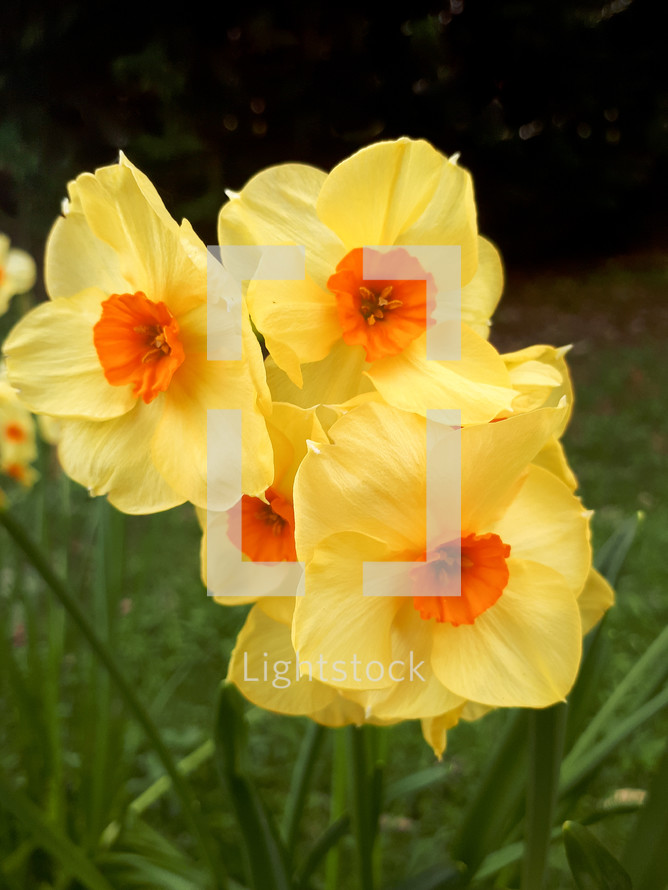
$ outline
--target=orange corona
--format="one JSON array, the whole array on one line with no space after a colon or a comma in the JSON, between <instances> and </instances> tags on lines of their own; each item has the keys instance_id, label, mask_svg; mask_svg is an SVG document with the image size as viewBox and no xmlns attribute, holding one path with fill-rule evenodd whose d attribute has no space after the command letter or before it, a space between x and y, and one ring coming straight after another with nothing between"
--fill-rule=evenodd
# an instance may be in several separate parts
<instances>
[{"instance_id":1,"label":"orange corona","mask_svg":"<svg viewBox=\"0 0 668 890\"><path fill-rule=\"evenodd\" d=\"M270 488L265 493L268 504L260 498L244 495L241 500L241 537L239 533L238 514L236 522L232 521L228 530L228 536L235 546L242 551L244 555L254 562L268 562L297 561L294 534L295 522L293 504Z\"/></svg>"},{"instance_id":2,"label":"orange corona","mask_svg":"<svg viewBox=\"0 0 668 890\"><path fill-rule=\"evenodd\" d=\"M414 605L423 619L435 618L438 623L449 623L455 626L474 623L479 616L497 602L508 582L509 572L506 560L510 553L510 546L504 543L498 535L489 533L483 535L469 534L461 539L461 550L456 541L443 545L429 553L425 565L412 570L414 582L413 589L421 592L413 595ZM461 580L460 596L456 595L459 572Z\"/></svg>"},{"instance_id":3,"label":"orange corona","mask_svg":"<svg viewBox=\"0 0 668 890\"><path fill-rule=\"evenodd\" d=\"M107 381L113 386L132 385L133 394L148 404L167 389L175 372L184 361L185 355L180 339L177 321L163 302L152 302L142 291L134 294L112 295L102 303L102 315L93 328L94 344Z\"/></svg>"},{"instance_id":4,"label":"orange corona","mask_svg":"<svg viewBox=\"0 0 668 890\"><path fill-rule=\"evenodd\" d=\"M356 248L347 254L337 266L336 273L328 278L327 287L335 296L344 341L351 345L362 345L366 352L366 361L372 362L385 356L397 355L425 331L427 311L426 282L418 263L401 248L387 255L386 268L410 273L416 280L397 279L365 280L363 273L363 248Z\"/></svg>"}]
</instances>

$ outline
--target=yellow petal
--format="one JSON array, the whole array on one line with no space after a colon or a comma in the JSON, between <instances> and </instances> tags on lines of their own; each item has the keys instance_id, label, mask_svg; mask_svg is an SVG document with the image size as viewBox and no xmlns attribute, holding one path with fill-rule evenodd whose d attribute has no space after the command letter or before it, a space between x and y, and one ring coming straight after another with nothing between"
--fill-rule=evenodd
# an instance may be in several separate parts
<instances>
[{"instance_id":1,"label":"yellow petal","mask_svg":"<svg viewBox=\"0 0 668 890\"><path fill-rule=\"evenodd\" d=\"M510 580L500 599L470 625L456 627L442 623L435 627L432 663L436 674L444 685L461 696L483 704L508 707L544 707L563 700L574 682L581 654L581 626L576 598L556 571L537 563L509 558Z\"/></svg>"},{"instance_id":2,"label":"yellow petal","mask_svg":"<svg viewBox=\"0 0 668 890\"><path fill-rule=\"evenodd\" d=\"M563 446L556 435L551 437L535 457L533 462L554 474L558 478L573 492L577 489L578 483L576 478L568 463Z\"/></svg>"},{"instance_id":3,"label":"yellow petal","mask_svg":"<svg viewBox=\"0 0 668 890\"><path fill-rule=\"evenodd\" d=\"M335 687L343 689L378 689L391 685L392 681L385 669L383 680L375 681L367 675L367 666L373 661L388 667L392 660L391 625L402 601L390 596L363 596L363 561L383 560L388 554L387 548L379 542L349 533L335 536L322 543L306 570L306 594L296 601L293 628L293 644L301 660L315 665L321 657L325 660L326 678L339 677Z\"/></svg>"},{"instance_id":4,"label":"yellow petal","mask_svg":"<svg viewBox=\"0 0 668 890\"><path fill-rule=\"evenodd\" d=\"M250 313L257 328L264 335L267 348L278 366L284 370L296 385L302 384L300 364L319 361L327 356L334 343L342 338L335 297L330 292L319 288L309 276L302 281L265 281L251 282L248 291L248 301Z\"/></svg>"},{"instance_id":5,"label":"yellow petal","mask_svg":"<svg viewBox=\"0 0 668 890\"><path fill-rule=\"evenodd\" d=\"M469 175L438 152L426 142L403 138L393 142L381 142L363 149L334 168L323 185L318 198L317 211L320 219L340 237L348 251L356 247L399 244L432 245L462 245L462 279L464 283L471 279L477 266L476 221L472 187Z\"/></svg>"},{"instance_id":6,"label":"yellow petal","mask_svg":"<svg viewBox=\"0 0 668 890\"><path fill-rule=\"evenodd\" d=\"M8 371L12 384L20 391L22 400L31 410L52 415L102 420L119 416L131 410L136 401L129 386L112 386L106 380L93 341L92 329L100 317L103 294L91 288L70 298L39 305L20 320L8 337L3 346L7 359Z\"/></svg>"},{"instance_id":7,"label":"yellow petal","mask_svg":"<svg viewBox=\"0 0 668 890\"><path fill-rule=\"evenodd\" d=\"M614 603L614 591L605 578L595 569L591 568L586 582L578 598L578 605L580 612L582 624L582 633L585 634L595 626L605 613Z\"/></svg>"},{"instance_id":8,"label":"yellow petal","mask_svg":"<svg viewBox=\"0 0 668 890\"><path fill-rule=\"evenodd\" d=\"M461 448L462 460L462 528L478 532L487 528L501 516L516 494L524 471L561 421L564 409L542 408L527 414L520 414L494 423L471 426L462 430Z\"/></svg>"},{"instance_id":9,"label":"yellow petal","mask_svg":"<svg viewBox=\"0 0 668 890\"><path fill-rule=\"evenodd\" d=\"M294 501L297 520L296 535L297 552L302 560L308 561L318 543L329 535L352 530L387 543L391 550L398 553L423 547L425 531L425 502L426 444L424 419L372 402L356 407L333 425L328 432L334 444L324 444L308 451L296 476Z\"/></svg>"},{"instance_id":10,"label":"yellow petal","mask_svg":"<svg viewBox=\"0 0 668 890\"><path fill-rule=\"evenodd\" d=\"M388 688L367 690L355 695L355 699L364 705L367 717L387 721L434 717L461 706L464 700L447 689L436 677L431 666L431 656L433 629L430 623L422 619L414 608L412 598L404 598L400 604L391 630L392 661L384 665L393 682Z\"/></svg>"},{"instance_id":11,"label":"yellow petal","mask_svg":"<svg viewBox=\"0 0 668 890\"><path fill-rule=\"evenodd\" d=\"M163 301L177 317L206 300L206 276L203 272L205 246L201 244L201 259L195 263L184 245L178 225L166 212L158 212L144 194L131 169L119 164L97 170L95 175L84 173L70 186L74 206L80 208L94 235L113 249L119 257L120 273L130 284L133 291L142 291L153 301ZM97 281L90 281L89 285L97 285ZM66 226L69 216L63 221Z\"/></svg>"},{"instance_id":12,"label":"yellow petal","mask_svg":"<svg viewBox=\"0 0 668 890\"><path fill-rule=\"evenodd\" d=\"M71 296L94 285L107 296L114 293L120 294L134 292L135 288L122 274L119 254L110 246L95 236L82 212L71 211L66 218L60 217L52 228L47 240L45 258L45 283L49 296L53 299Z\"/></svg>"},{"instance_id":13,"label":"yellow petal","mask_svg":"<svg viewBox=\"0 0 668 890\"><path fill-rule=\"evenodd\" d=\"M229 665L227 679L235 684L251 702L268 710L294 715L308 715L326 708L335 700L337 693L317 679L317 672L310 680L308 676L300 676L296 663L296 656L291 642L289 626L274 620L256 605L251 611L238 637Z\"/></svg>"},{"instance_id":14,"label":"yellow petal","mask_svg":"<svg viewBox=\"0 0 668 890\"><path fill-rule=\"evenodd\" d=\"M110 502L125 513L142 514L168 509L185 501L165 481L156 468L151 457L151 439L161 415L161 400L159 398L148 406L139 400L131 411L119 418L102 422L69 420L63 420L58 449L59 458L65 472L76 481L88 488L93 495L107 495Z\"/></svg>"},{"instance_id":15,"label":"yellow petal","mask_svg":"<svg viewBox=\"0 0 668 890\"><path fill-rule=\"evenodd\" d=\"M493 244L479 235L478 242L478 265L473 278L461 288L461 320L485 340L489 337L491 318L502 294L504 281L502 264L500 256Z\"/></svg>"},{"instance_id":16,"label":"yellow petal","mask_svg":"<svg viewBox=\"0 0 668 890\"><path fill-rule=\"evenodd\" d=\"M466 326L462 324L461 361L427 361L424 336L413 342L400 355L387 357L374 362L367 370L367 374L383 397L389 404L407 411L424 412L428 409L460 409L463 424L487 422L509 406L516 394L511 388L507 371L495 349Z\"/></svg>"},{"instance_id":17,"label":"yellow petal","mask_svg":"<svg viewBox=\"0 0 668 890\"><path fill-rule=\"evenodd\" d=\"M220 244L233 246L291 244L304 245L307 273L323 289L329 276L345 252L339 239L316 217L315 206L318 194L327 175L316 168L299 164L285 164L266 169L251 179L238 195L231 198L221 209L217 226Z\"/></svg>"},{"instance_id":18,"label":"yellow petal","mask_svg":"<svg viewBox=\"0 0 668 890\"><path fill-rule=\"evenodd\" d=\"M310 408L321 404L332 405L340 405L363 393L373 391L373 386L363 371L367 366L363 346L349 346L339 339L322 361L307 364L301 367L302 382L301 389L279 368L269 355L266 361L267 379L274 401L288 401L303 408Z\"/></svg>"},{"instance_id":19,"label":"yellow petal","mask_svg":"<svg viewBox=\"0 0 668 890\"><path fill-rule=\"evenodd\" d=\"M274 458L274 476L272 484L273 489L291 502L293 498L293 486L296 473L308 449L307 440L324 444L328 441L323 429L314 410L305 410L291 404L275 402L271 416L266 422L272 443Z\"/></svg>"},{"instance_id":20,"label":"yellow petal","mask_svg":"<svg viewBox=\"0 0 668 890\"><path fill-rule=\"evenodd\" d=\"M568 408L555 435L560 436L566 427L569 420L573 404L573 391L568 368L565 357L569 347L558 348L542 345L534 345L502 356L509 371L510 377L517 394L513 402L512 409L514 413L529 411L539 407L554 407L564 402Z\"/></svg>"},{"instance_id":21,"label":"yellow petal","mask_svg":"<svg viewBox=\"0 0 668 890\"><path fill-rule=\"evenodd\" d=\"M421 724L423 737L433 750L436 757L440 760L446 748L447 738L447 730L455 726L458 722L460 709L458 708L450 712L435 717L423 719Z\"/></svg>"},{"instance_id":22,"label":"yellow petal","mask_svg":"<svg viewBox=\"0 0 668 890\"><path fill-rule=\"evenodd\" d=\"M589 542L588 516L581 503L555 475L533 464L520 491L500 520L487 530L498 534L505 543L510 544L512 557L532 560L550 566L562 575L575 594L582 589L591 566L591 548Z\"/></svg>"}]
</instances>

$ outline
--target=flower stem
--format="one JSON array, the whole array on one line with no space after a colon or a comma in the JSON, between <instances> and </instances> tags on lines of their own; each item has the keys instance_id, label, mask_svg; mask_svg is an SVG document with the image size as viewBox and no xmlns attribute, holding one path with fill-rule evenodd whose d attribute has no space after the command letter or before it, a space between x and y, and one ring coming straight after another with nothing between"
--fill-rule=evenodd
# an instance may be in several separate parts
<instances>
[{"instance_id":1,"label":"flower stem","mask_svg":"<svg viewBox=\"0 0 668 890\"><path fill-rule=\"evenodd\" d=\"M542 710L530 710L529 715L529 772L527 792L527 806L525 824L525 845L521 885L522 890L542 890L547 863L559 780L559 773L563 752L567 711L567 704L558 704Z\"/></svg>"}]
</instances>

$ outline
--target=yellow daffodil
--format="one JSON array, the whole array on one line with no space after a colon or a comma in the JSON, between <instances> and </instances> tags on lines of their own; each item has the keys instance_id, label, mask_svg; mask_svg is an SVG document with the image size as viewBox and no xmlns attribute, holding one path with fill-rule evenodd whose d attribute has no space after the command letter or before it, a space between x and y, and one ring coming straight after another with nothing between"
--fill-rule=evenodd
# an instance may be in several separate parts
<instances>
[{"instance_id":1,"label":"yellow daffodil","mask_svg":"<svg viewBox=\"0 0 668 890\"><path fill-rule=\"evenodd\" d=\"M37 478L37 473L31 465L37 456L37 452L34 419L19 400L17 395L6 379L4 369L0 369L0 473L19 483L25 487L31 486Z\"/></svg>"},{"instance_id":2,"label":"yellow daffodil","mask_svg":"<svg viewBox=\"0 0 668 890\"><path fill-rule=\"evenodd\" d=\"M29 254L22 250L14 248L10 250L10 239L5 235L0 233L0 315L4 314L7 310L10 300L14 295L26 292L32 288L35 282L36 274L35 262Z\"/></svg>"},{"instance_id":3,"label":"yellow daffodil","mask_svg":"<svg viewBox=\"0 0 668 890\"><path fill-rule=\"evenodd\" d=\"M306 275L301 281L251 281L247 290L250 312L276 366L275 376L285 375L295 388L305 387L311 396L291 399L304 407L307 397L327 404L334 388L339 403L374 388L393 406L416 411L437 407L461 408L463 422L485 422L511 406L509 373L495 350L483 339L502 288L502 269L496 249L477 234L475 206L470 175L425 142L404 139L371 145L337 166L330 174L299 164L277 166L258 174L222 208L219 219L219 240L229 244L297 244L305 247ZM431 318L430 289L431 271L409 252L411 247L459 247L461 262L461 360L428 360L427 336ZM363 248L391 247L384 274L363 273ZM326 392L318 391L313 380L328 381Z\"/></svg>"},{"instance_id":4,"label":"yellow daffodil","mask_svg":"<svg viewBox=\"0 0 668 890\"><path fill-rule=\"evenodd\" d=\"M348 677L338 688L351 690L378 718L435 717L453 710L467 700L490 706L543 707L564 698L574 679L580 659L582 624L578 602L590 577L591 559L587 512L560 478L531 462L562 422L566 408L545 408L461 430L461 533L459 542L426 541L425 498L426 456L424 420L373 402L355 409L331 426L332 443L306 455L296 479L295 496L297 553L306 563L306 595L296 601L292 641L300 658L376 662L383 667L383 679ZM395 576L398 595L366 596L361 588L364 562L400 560ZM461 596L450 596L447 568L453 543L461 550ZM410 656L422 665L420 683L408 682ZM592 610L602 612L608 592L598 588ZM396 667L394 678L389 669L394 660L405 668Z\"/></svg>"},{"instance_id":5,"label":"yellow daffodil","mask_svg":"<svg viewBox=\"0 0 668 890\"><path fill-rule=\"evenodd\" d=\"M271 484L261 497L245 495L228 511L198 510L198 517L203 530L201 554L201 572L204 583L220 605L231 605L253 602L267 596L295 596L304 571L297 561L294 538L295 524L293 501L293 486L296 472L307 451L307 442L327 442L324 431L315 413L286 403L274 403L272 412L267 422L274 458L274 472ZM249 567L249 561L257 564Z\"/></svg>"},{"instance_id":6,"label":"yellow daffodil","mask_svg":"<svg viewBox=\"0 0 668 890\"><path fill-rule=\"evenodd\" d=\"M134 514L166 509L187 500L204 507L207 501L207 408L242 409L245 449L243 491L261 495L271 479L271 449L262 413L269 399L259 345L253 335L247 315L242 315L242 361L207 361L207 252L185 219L180 226L171 218L149 179L121 155L119 163L82 176L69 184L69 200L49 236L44 273L50 302L38 306L17 324L5 344L10 379L29 409L59 419L59 457L66 472L96 495L106 494L117 508Z\"/></svg>"}]
</instances>

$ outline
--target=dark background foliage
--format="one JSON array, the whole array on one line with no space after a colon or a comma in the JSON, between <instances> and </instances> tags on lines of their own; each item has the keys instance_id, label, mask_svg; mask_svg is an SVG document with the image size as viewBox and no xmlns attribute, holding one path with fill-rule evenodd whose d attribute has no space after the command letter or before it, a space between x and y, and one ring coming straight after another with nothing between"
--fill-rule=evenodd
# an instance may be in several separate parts
<instances>
[{"instance_id":1,"label":"dark background foliage","mask_svg":"<svg viewBox=\"0 0 668 890\"><path fill-rule=\"evenodd\" d=\"M329 168L364 144L403 135L426 138L447 154L459 151L476 184L481 230L495 240L510 263L548 262L592 254L608 255L659 239L663 233L663 200L668 182L668 78L660 4L639 0L544 0L540 2L478 2L463 0L388 5L220 3L212 14L200 4L146 5L121 2L30 4L10 0L0 15L0 228L39 255L69 178L114 161L120 148L152 178L173 214L189 217L204 240L215 239L215 218L226 188L239 188L260 168L293 159Z\"/></svg>"}]
</instances>

